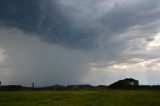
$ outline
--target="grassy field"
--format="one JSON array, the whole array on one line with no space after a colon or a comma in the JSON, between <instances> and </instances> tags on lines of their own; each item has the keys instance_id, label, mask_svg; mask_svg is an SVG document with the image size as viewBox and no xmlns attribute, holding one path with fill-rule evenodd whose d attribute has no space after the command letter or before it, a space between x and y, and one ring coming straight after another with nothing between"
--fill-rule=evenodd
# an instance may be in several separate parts
<instances>
[{"instance_id":1,"label":"grassy field","mask_svg":"<svg viewBox=\"0 0 160 106\"><path fill-rule=\"evenodd\" d=\"M0 106L160 106L160 91L156 90L108 90L92 91L81 90L77 91L36 91L32 92L30 91L4 92L0 92Z\"/></svg>"}]
</instances>

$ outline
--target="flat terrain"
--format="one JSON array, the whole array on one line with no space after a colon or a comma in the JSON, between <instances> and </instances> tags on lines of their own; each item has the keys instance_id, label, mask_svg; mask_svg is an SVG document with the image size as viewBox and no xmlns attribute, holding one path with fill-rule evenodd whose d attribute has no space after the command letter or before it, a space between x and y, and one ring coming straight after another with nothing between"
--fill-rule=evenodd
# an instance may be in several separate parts
<instances>
[{"instance_id":1,"label":"flat terrain","mask_svg":"<svg viewBox=\"0 0 160 106\"><path fill-rule=\"evenodd\" d=\"M156 90L106 90L94 91L80 90L78 91L33 91L35 92L28 91L0 92L0 106L160 106L160 91Z\"/></svg>"}]
</instances>

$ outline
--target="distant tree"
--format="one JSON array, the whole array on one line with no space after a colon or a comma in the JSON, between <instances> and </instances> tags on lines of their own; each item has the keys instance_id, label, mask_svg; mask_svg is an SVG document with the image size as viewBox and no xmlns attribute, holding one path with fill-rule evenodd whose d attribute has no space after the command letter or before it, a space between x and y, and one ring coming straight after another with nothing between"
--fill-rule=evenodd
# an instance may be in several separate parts
<instances>
[{"instance_id":1,"label":"distant tree","mask_svg":"<svg viewBox=\"0 0 160 106\"><path fill-rule=\"evenodd\" d=\"M111 88L137 88L139 85L139 81L132 78L125 78L127 79L120 80L114 83L109 86Z\"/></svg>"}]
</instances>

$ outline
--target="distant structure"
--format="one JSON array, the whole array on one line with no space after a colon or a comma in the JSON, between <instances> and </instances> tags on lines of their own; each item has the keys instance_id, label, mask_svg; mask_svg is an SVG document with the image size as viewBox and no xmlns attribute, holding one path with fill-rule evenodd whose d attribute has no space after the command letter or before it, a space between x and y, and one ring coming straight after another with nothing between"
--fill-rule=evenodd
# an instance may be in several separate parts
<instances>
[{"instance_id":1,"label":"distant structure","mask_svg":"<svg viewBox=\"0 0 160 106\"><path fill-rule=\"evenodd\" d=\"M34 89L34 82L32 82L32 92Z\"/></svg>"},{"instance_id":2,"label":"distant structure","mask_svg":"<svg viewBox=\"0 0 160 106\"><path fill-rule=\"evenodd\" d=\"M0 91L1 89L1 80L0 82Z\"/></svg>"}]
</instances>

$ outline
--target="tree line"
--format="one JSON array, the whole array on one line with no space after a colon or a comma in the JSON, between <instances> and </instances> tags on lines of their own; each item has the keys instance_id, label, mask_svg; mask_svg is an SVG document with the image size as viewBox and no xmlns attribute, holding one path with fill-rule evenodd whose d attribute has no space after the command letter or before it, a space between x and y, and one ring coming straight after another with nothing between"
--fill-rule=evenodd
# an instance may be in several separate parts
<instances>
[{"instance_id":1,"label":"tree line","mask_svg":"<svg viewBox=\"0 0 160 106\"><path fill-rule=\"evenodd\" d=\"M86 89L90 90L91 89L160 89L160 86L158 85L150 86L152 85L139 85L139 81L132 78L125 78L127 79L119 80L108 86L107 85L103 85L93 86L88 84L72 85L66 85L68 86L60 85L57 84L52 86L39 87L35 87L34 81L33 83L32 81L31 87L25 87L21 85L7 85L3 86L0 80L0 90L3 91L12 91L27 90L33 90L31 91L38 90L55 90L53 91L60 90L73 90Z\"/></svg>"}]
</instances>

